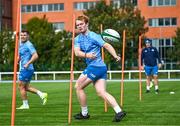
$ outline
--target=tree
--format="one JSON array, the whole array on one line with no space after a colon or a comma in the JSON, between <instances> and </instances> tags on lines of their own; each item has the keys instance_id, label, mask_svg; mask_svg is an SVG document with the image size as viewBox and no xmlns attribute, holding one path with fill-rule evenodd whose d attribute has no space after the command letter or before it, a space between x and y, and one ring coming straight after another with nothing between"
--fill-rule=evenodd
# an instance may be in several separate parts
<instances>
[{"instance_id":1,"label":"tree","mask_svg":"<svg viewBox=\"0 0 180 126\"><path fill-rule=\"evenodd\" d=\"M0 33L0 58L1 56L0 61L0 71L3 72L8 71L12 71L13 69L14 53L14 49L15 43L13 37L12 39L13 33L13 32L9 30L5 29L6 30L2 30Z\"/></svg>"},{"instance_id":2,"label":"tree","mask_svg":"<svg viewBox=\"0 0 180 126\"><path fill-rule=\"evenodd\" d=\"M144 34L148 29L145 27L144 26L146 22L144 17L141 16L141 12L137 8L135 9L133 4L130 2L125 3L120 6L120 8L116 7L113 7L115 6L111 4L107 6L105 0L98 2L95 7L90 9L83 13L86 15L90 18L90 29L94 31L99 33L100 31L100 27L101 23L103 25L103 29L111 28L116 30L117 31L122 35L124 28L126 31L126 51L125 58L127 65L125 65L131 67L134 62L137 62L138 55L137 51L138 47L138 38L140 34ZM122 43L122 39L120 43L119 43L114 44L114 47L119 50L116 51L121 54ZM109 64L113 60L106 52L106 62Z\"/></svg>"},{"instance_id":3,"label":"tree","mask_svg":"<svg viewBox=\"0 0 180 126\"><path fill-rule=\"evenodd\" d=\"M177 66L179 69L180 60L180 56L179 58L180 54L180 28L178 27L176 31L176 35L173 39L173 44L174 48L173 46L172 50L170 50L172 49L168 50L169 57L168 55L169 59L172 59L172 61L177 62Z\"/></svg>"},{"instance_id":4,"label":"tree","mask_svg":"<svg viewBox=\"0 0 180 126\"><path fill-rule=\"evenodd\" d=\"M39 58L35 64L36 68L36 70L50 70L51 66L50 62L51 60L52 54L52 50L54 42L53 38L55 33L54 32L53 28L51 23L48 22L45 16L44 17L40 19L41 18L34 17L28 21L27 25L26 23L26 28L30 33L30 39L34 45L37 50L39 57Z\"/></svg>"}]
</instances>

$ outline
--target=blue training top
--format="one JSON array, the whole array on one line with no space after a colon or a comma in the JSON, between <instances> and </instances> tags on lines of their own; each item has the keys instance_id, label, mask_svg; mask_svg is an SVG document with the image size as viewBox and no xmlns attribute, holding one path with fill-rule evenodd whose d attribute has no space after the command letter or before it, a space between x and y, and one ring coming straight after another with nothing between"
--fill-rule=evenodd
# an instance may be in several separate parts
<instances>
[{"instance_id":1,"label":"blue training top","mask_svg":"<svg viewBox=\"0 0 180 126\"><path fill-rule=\"evenodd\" d=\"M75 48L79 47L81 51L85 52L86 53L95 53L96 57L95 59L91 59L87 58L85 60L87 65L90 66L106 66L101 57L101 48L105 43L104 41L99 34L96 33L91 31L87 31L89 32L85 35L83 34L78 34L80 35L76 36L75 41Z\"/></svg>"},{"instance_id":2,"label":"blue training top","mask_svg":"<svg viewBox=\"0 0 180 126\"><path fill-rule=\"evenodd\" d=\"M152 67L157 65L157 59L160 64L161 62L158 51L157 50L155 47L147 47L149 48L145 48L142 50L141 59L141 66L143 63L147 66L152 66Z\"/></svg>"},{"instance_id":3,"label":"blue training top","mask_svg":"<svg viewBox=\"0 0 180 126\"><path fill-rule=\"evenodd\" d=\"M22 43L21 41L19 49L20 64L20 70L26 69L23 67L31 58L32 56L32 54L36 52L36 50L33 45L30 41L26 41L28 42ZM32 70L34 70L33 64L30 64L27 69Z\"/></svg>"}]
</instances>

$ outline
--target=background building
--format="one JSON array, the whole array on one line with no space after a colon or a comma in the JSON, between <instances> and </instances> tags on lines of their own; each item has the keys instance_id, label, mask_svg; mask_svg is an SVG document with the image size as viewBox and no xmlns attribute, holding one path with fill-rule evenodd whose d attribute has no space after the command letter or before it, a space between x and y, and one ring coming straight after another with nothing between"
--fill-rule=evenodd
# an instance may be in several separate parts
<instances>
[{"instance_id":1,"label":"background building","mask_svg":"<svg viewBox=\"0 0 180 126\"><path fill-rule=\"evenodd\" d=\"M3 28L7 28L11 29L12 27L12 0L0 0L0 32Z\"/></svg>"},{"instance_id":2,"label":"background building","mask_svg":"<svg viewBox=\"0 0 180 126\"><path fill-rule=\"evenodd\" d=\"M180 0L131 0L141 11L142 15L144 16L147 21L147 25L149 28L149 30L146 35L149 38L153 40L153 45L156 46L160 53L160 57L165 61L165 69L174 68L172 67L176 64L171 61L171 59L167 59L167 50L171 48L172 48L173 44L172 41L172 37L175 36L175 31L178 26L180 26ZM49 22L53 23L54 28L57 29L64 29L68 31L72 31L72 20L73 14L78 15L82 13L82 11L86 10L96 5L96 3L100 0L22 0L22 4L21 8L22 14L22 24L27 24L28 20L35 16L38 17L43 18L45 15ZM16 14L17 0L13 0L13 29L15 28L16 20ZM107 4L111 2L118 5L127 0L106 0Z\"/></svg>"}]
</instances>

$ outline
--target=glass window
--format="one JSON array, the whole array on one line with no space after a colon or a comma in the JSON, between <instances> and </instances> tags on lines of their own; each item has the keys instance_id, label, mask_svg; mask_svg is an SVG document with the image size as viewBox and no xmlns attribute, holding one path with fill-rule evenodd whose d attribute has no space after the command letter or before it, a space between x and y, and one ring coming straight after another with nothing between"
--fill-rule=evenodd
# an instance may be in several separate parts
<instances>
[{"instance_id":1,"label":"glass window","mask_svg":"<svg viewBox=\"0 0 180 126\"><path fill-rule=\"evenodd\" d=\"M43 9L42 5L38 5L38 12L42 12L43 10Z\"/></svg>"},{"instance_id":2,"label":"glass window","mask_svg":"<svg viewBox=\"0 0 180 126\"><path fill-rule=\"evenodd\" d=\"M148 5L151 6L152 6L152 0L148 0Z\"/></svg>"},{"instance_id":3,"label":"glass window","mask_svg":"<svg viewBox=\"0 0 180 126\"><path fill-rule=\"evenodd\" d=\"M90 2L89 4L89 8L93 8L94 7L93 2Z\"/></svg>"},{"instance_id":4,"label":"glass window","mask_svg":"<svg viewBox=\"0 0 180 126\"><path fill-rule=\"evenodd\" d=\"M54 30L61 30L59 29L64 30L64 22L56 22L58 23L53 23L53 26Z\"/></svg>"},{"instance_id":5,"label":"glass window","mask_svg":"<svg viewBox=\"0 0 180 126\"><path fill-rule=\"evenodd\" d=\"M74 3L73 7L74 5L74 9L77 9L77 3Z\"/></svg>"},{"instance_id":6,"label":"glass window","mask_svg":"<svg viewBox=\"0 0 180 126\"><path fill-rule=\"evenodd\" d=\"M163 18L159 18L161 19L158 19L158 26L164 26L164 22Z\"/></svg>"},{"instance_id":7,"label":"glass window","mask_svg":"<svg viewBox=\"0 0 180 126\"><path fill-rule=\"evenodd\" d=\"M58 11L58 4L54 4L54 11Z\"/></svg>"},{"instance_id":8,"label":"glass window","mask_svg":"<svg viewBox=\"0 0 180 126\"><path fill-rule=\"evenodd\" d=\"M165 5L170 5L170 0L165 0Z\"/></svg>"},{"instance_id":9,"label":"glass window","mask_svg":"<svg viewBox=\"0 0 180 126\"><path fill-rule=\"evenodd\" d=\"M152 19L149 19L148 22L149 26L152 26Z\"/></svg>"},{"instance_id":10,"label":"glass window","mask_svg":"<svg viewBox=\"0 0 180 126\"><path fill-rule=\"evenodd\" d=\"M166 39L166 46L170 46L171 44L169 43L171 43L170 39Z\"/></svg>"},{"instance_id":11,"label":"glass window","mask_svg":"<svg viewBox=\"0 0 180 126\"><path fill-rule=\"evenodd\" d=\"M133 5L137 6L137 0L134 0L132 1Z\"/></svg>"},{"instance_id":12,"label":"glass window","mask_svg":"<svg viewBox=\"0 0 180 126\"><path fill-rule=\"evenodd\" d=\"M29 5L27 5L26 8L27 9L26 12L31 12L31 6Z\"/></svg>"},{"instance_id":13,"label":"glass window","mask_svg":"<svg viewBox=\"0 0 180 126\"><path fill-rule=\"evenodd\" d=\"M177 25L177 19L176 18L172 18L171 21L171 25Z\"/></svg>"},{"instance_id":14,"label":"glass window","mask_svg":"<svg viewBox=\"0 0 180 126\"><path fill-rule=\"evenodd\" d=\"M165 18L165 26L170 26L170 18Z\"/></svg>"},{"instance_id":15,"label":"glass window","mask_svg":"<svg viewBox=\"0 0 180 126\"><path fill-rule=\"evenodd\" d=\"M26 12L26 6L22 6L21 8L21 12Z\"/></svg>"},{"instance_id":16,"label":"glass window","mask_svg":"<svg viewBox=\"0 0 180 126\"><path fill-rule=\"evenodd\" d=\"M164 46L164 39L160 39L159 41L159 45L162 46Z\"/></svg>"},{"instance_id":17,"label":"glass window","mask_svg":"<svg viewBox=\"0 0 180 126\"><path fill-rule=\"evenodd\" d=\"M32 12L36 12L37 10L37 6L36 5L32 5Z\"/></svg>"},{"instance_id":18,"label":"glass window","mask_svg":"<svg viewBox=\"0 0 180 126\"><path fill-rule=\"evenodd\" d=\"M48 4L48 11L53 11L53 5L52 4Z\"/></svg>"},{"instance_id":19,"label":"glass window","mask_svg":"<svg viewBox=\"0 0 180 126\"><path fill-rule=\"evenodd\" d=\"M85 2L83 4L83 9L88 9L88 4L89 3Z\"/></svg>"},{"instance_id":20,"label":"glass window","mask_svg":"<svg viewBox=\"0 0 180 126\"><path fill-rule=\"evenodd\" d=\"M158 5L161 6L163 5L163 1L165 0L158 0Z\"/></svg>"},{"instance_id":21,"label":"glass window","mask_svg":"<svg viewBox=\"0 0 180 126\"><path fill-rule=\"evenodd\" d=\"M60 10L64 10L64 4L60 4Z\"/></svg>"},{"instance_id":22,"label":"glass window","mask_svg":"<svg viewBox=\"0 0 180 126\"><path fill-rule=\"evenodd\" d=\"M176 0L171 0L171 5L176 5Z\"/></svg>"}]
</instances>

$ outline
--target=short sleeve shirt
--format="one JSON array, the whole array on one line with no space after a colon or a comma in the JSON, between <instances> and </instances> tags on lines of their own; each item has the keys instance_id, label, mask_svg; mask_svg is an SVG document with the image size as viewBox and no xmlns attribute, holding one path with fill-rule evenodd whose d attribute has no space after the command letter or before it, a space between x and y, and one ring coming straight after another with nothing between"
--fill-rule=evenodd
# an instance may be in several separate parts
<instances>
[{"instance_id":1,"label":"short sleeve shirt","mask_svg":"<svg viewBox=\"0 0 180 126\"><path fill-rule=\"evenodd\" d=\"M101 36L98 34L94 32L90 31L87 31L89 32L85 35L83 34L79 34L75 39L75 48L79 47L81 51L82 51L86 53L93 53L97 56L96 57L95 59L90 59L86 58L85 60L87 65L94 66L105 66L105 64L102 59L101 56L101 48L105 43Z\"/></svg>"},{"instance_id":2,"label":"short sleeve shirt","mask_svg":"<svg viewBox=\"0 0 180 126\"><path fill-rule=\"evenodd\" d=\"M26 41L28 42L22 43L21 41L19 49L20 64L20 70L24 69L24 67L23 66L31 59L32 55L32 54L36 52L36 50L33 45L30 41ZM33 70L34 70L33 64L30 64L28 68L26 69Z\"/></svg>"}]
</instances>

